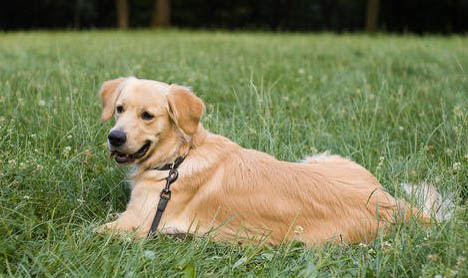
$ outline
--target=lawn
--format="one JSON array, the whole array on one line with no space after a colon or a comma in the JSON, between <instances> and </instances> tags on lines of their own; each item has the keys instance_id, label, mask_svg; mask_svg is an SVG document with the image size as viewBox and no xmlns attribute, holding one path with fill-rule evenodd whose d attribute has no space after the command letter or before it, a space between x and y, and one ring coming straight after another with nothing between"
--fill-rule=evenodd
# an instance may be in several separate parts
<instances>
[{"instance_id":1,"label":"lawn","mask_svg":"<svg viewBox=\"0 0 468 278\"><path fill-rule=\"evenodd\" d=\"M56 277L72 276L91 277L254 277L468 277L468 37L365 35L239 33L172 31L142 31L131 32L98 31L72 32L0 33L0 276L27 277L35 276ZM457 206L454 217L450 221L424 227L418 224L399 225L369 245L329 245L308 249L298 242L290 242L280 246L240 246L215 243L206 238L180 240L164 237L139 241L96 234L92 230L124 210L129 194L125 169L108 158L105 144L107 133L113 123L100 123L100 102L97 94L101 83L106 80L129 75L190 86L205 102L207 108L202 124L212 132L225 135L246 148L254 148L274 155L283 160L296 161L314 152L327 150L354 159L371 171L391 194L402 197L401 183L426 181L435 184L442 193L452 195Z\"/></svg>"}]
</instances>

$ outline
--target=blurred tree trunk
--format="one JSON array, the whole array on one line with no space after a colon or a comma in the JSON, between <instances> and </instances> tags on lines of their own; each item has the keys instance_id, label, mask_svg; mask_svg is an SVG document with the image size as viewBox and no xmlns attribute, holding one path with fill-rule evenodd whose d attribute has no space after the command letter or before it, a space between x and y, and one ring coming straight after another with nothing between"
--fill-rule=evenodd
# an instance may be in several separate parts
<instances>
[{"instance_id":1,"label":"blurred tree trunk","mask_svg":"<svg viewBox=\"0 0 468 278\"><path fill-rule=\"evenodd\" d=\"M379 0L367 0L366 24L365 28L366 32L376 32L378 28L378 24L379 4Z\"/></svg>"},{"instance_id":2,"label":"blurred tree trunk","mask_svg":"<svg viewBox=\"0 0 468 278\"><path fill-rule=\"evenodd\" d=\"M81 16L81 5L82 1L78 0L76 3L74 11L74 29L79 29L81 24L80 18Z\"/></svg>"},{"instance_id":3,"label":"blurred tree trunk","mask_svg":"<svg viewBox=\"0 0 468 278\"><path fill-rule=\"evenodd\" d=\"M119 29L127 29L128 27L129 15L128 8L128 4L127 0L116 0L117 14L117 21Z\"/></svg>"},{"instance_id":4,"label":"blurred tree trunk","mask_svg":"<svg viewBox=\"0 0 468 278\"><path fill-rule=\"evenodd\" d=\"M170 0L155 0L155 2L152 21L152 26L153 28L160 27L166 27L170 25Z\"/></svg>"}]
</instances>

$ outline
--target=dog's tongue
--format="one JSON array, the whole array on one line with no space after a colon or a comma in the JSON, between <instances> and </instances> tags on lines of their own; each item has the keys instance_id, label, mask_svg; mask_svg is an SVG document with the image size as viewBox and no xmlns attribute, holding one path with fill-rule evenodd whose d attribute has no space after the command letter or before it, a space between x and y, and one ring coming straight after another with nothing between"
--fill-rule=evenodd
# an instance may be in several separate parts
<instances>
[{"instance_id":1,"label":"dog's tongue","mask_svg":"<svg viewBox=\"0 0 468 278\"><path fill-rule=\"evenodd\" d=\"M116 154L115 159L117 163L126 163L131 162L133 161L133 157L131 155L121 154Z\"/></svg>"}]
</instances>

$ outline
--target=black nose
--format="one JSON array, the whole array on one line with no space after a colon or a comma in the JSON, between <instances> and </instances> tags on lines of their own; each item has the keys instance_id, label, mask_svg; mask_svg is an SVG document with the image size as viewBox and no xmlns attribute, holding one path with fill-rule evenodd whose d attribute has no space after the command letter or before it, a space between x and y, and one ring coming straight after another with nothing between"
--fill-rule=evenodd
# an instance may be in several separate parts
<instances>
[{"instance_id":1,"label":"black nose","mask_svg":"<svg viewBox=\"0 0 468 278\"><path fill-rule=\"evenodd\" d=\"M118 147L122 145L126 142L126 134L123 132L119 130L113 130L115 131L111 131L108 136L109 143L113 146Z\"/></svg>"}]
</instances>

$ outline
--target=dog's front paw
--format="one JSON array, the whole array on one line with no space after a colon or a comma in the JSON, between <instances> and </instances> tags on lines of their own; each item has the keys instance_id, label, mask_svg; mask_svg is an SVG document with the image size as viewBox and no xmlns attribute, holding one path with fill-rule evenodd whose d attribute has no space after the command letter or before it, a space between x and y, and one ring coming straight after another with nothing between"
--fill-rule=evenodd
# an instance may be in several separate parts
<instances>
[{"instance_id":1,"label":"dog's front paw","mask_svg":"<svg viewBox=\"0 0 468 278\"><path fill-rule=\"evenodd\" d=\"M148 232L143 229L136 227L125 225L124 225L118 221L113 221L100 226L95 229L96 233L106 234L110 234L123 236L135 239L141 238L145 238L146 237Z\"/></svg>"},{"instance_id":2,"label":"dog's front paw","mask_svg":"<svg viewBox=\"0 0 468 278\"><path fill-rule=\"evenodd\" d=\"M95 231L95 232L103 234L114 233L115 233L119 234L123 232L118 226L117 222L115 221L114 221L102 225L96 228Z\"/></svg>"}]
</instances>

